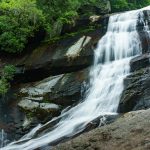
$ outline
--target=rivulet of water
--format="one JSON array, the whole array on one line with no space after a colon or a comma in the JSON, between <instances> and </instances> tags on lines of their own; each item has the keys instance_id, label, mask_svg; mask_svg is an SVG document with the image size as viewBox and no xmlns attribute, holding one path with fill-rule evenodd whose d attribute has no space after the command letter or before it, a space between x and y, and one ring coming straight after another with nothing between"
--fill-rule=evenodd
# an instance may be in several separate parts
<instances>
[{"instance_id":1,"label":"rivulet of water","mask_svg":"<svg viewBox=\"0 0 150 150\"><path fill-rule=\"evenodd\" d=\"M90 84L89 88L86 93L85 99L77 105L70 109L66 111L65 110L59 118L58 116L59 121L52 130L46 133L35 138L34 134L44 126L47 125L40 126L35 129L19 141L12 143L1 149L3 150L32 150L42 146L46 145L64 137L70 137L84 130L87 124L99 116L116 114L118 107L121 94L123 90L123 81L125 77L129 74L130 70L130 60L135 56L141 54L142 51L141 44L137 30L136 31L137 22L142 20L142 10L135 10L111 16L109 22L107 32L100 40L94 54L94 64L90 72ZM47 124L53 121L48 122Z\"/></svg>"},{"instance_id":2,"label":"rivulet of water","mask_svg":"<svg viewBox=\"0 0 150 150\"><path fill-rule=\"evenodd\" d=\"M4 131L3 129L1 130L0 131L0 148L1 148L7 145L9 142L7 139L7 135Z\"/></svg>"}]
</instances>

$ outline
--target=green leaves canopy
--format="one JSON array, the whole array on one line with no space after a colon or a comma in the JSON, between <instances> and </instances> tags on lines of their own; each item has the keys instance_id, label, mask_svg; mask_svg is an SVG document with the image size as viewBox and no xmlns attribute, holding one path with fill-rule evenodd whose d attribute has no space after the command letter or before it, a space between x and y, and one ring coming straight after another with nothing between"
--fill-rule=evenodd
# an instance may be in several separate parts
<instances>
[{"instance_id":1,"label":"green leaves canopy","mask_svg":"<svg viewBox=\"0 0 150 150\"><path fill-rule=\"evenodd\" d=\"M95 12L91 12L89 9L85 10L86 5L95 7L101 9L99 10L104 10L106 6L107 0L63 0L65 1L59 0L0 0L0 51L3 51L11 53L16 53L20 52L25 49L29 38L34 36L35 32L40 30L41 28L45 29L47 34L47 38L52 38L60 35L63 24L67 23L69 24L73 24L76 18L80 16L80 8L83 8L82 13L86 14L87 13L93 16ZM128 10L134 9L146 6L150 4L150 0L110 0L113 12Z\"/></svg>"},{"instance_id":2,"label":"green leaves canopy","mask_svg":"<svg viewBox=\"0 0 150 150\"><path fill-rule=\"evenodd\" d=\"M110 0L112 9L113 12L122 11L136 9L144 7L149 5L150 4L150 0Z\"/></svg>"},{"instance_id":3,"label":"green leaves canopy","mask_svg":"<svg viewBox=\"0 0 150 150\"><path fill-rule=\"evenodd\" d=\"M41 10L39 10L36 6L36 1L34 0L2 0L0 3L0 15L1 13L0 20L0 49L3 51L10 52L14 53L22 51L24 48L28 38L29 37L33 36L35 30L38 30L43 23L44 19L44 17Z\"/></svg>"}]
</instances>

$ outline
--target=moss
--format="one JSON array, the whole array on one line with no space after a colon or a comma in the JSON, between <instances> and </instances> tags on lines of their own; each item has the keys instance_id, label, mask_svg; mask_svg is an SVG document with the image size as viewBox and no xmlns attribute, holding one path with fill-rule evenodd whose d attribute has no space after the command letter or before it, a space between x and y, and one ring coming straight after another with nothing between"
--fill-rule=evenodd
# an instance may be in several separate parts
<instances>
[{"instance_id":1,"label":"moss","mask_svg":"<svg viewBox=\"0 0 150 150\"><path fill-rule=\"evenodd\" d=\"M44 44L48 43L47 44L55 43L60 40L67 38L68 38L79 35L88 33L89 32L94 31L96 29L102 28L101 27L100 23L99 25L97 24L93 25L91 25L86 28L81 28L77 30L79 31L68 33L66 33L66 34L62 36L58 36L50 39L45 40L43 43Z\"/></svg>"},{"instance_id":2,"label":"moss","mask_svg":"<svg viewBox=\"0 0 150 150\"><path fill-rule=\"evenodd\" d=\"M26 115L28 119L30 119L34 117L34 113L32 112L26 112Z\"/></svg>"}]
</instances>

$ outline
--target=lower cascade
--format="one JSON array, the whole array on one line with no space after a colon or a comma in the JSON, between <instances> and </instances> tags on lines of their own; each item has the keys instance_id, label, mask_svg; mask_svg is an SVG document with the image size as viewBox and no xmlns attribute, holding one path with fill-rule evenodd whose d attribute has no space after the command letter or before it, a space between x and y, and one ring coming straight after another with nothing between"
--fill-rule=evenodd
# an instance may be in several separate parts
<instances>
[{"instance_id":1,"label":"lower cascade","mask_svg":"<svg viewBox=\"0 0 150 150\"><path fill-rule=\"evenodd\" d=\"M94 64L90 72L90 80L89 87L86 93L84 100L77 105L72 108L68 110L63 111L59 117L52 120L44 125L39 125L35 128L29 133L16 142L14 142L0 149L2 150L32 150L52 143L62 138L67 137L71 137L83 131L88 123L101 116L110 115L116 115L120 99L123 89L123 83L124 79L130 72L130 60L134 57L142 53L142 48L139 36L136 27L138 22L143 23L143 9L139 9L141 10L137 10L114 15L110 17L107 32L100 40L96 49L95 48L95 53ZM43 134L37 135L40 131L51 123L56 121L59 120L57 124L51 129ZM148 30L146 26L144 30Z\"/></svg>"}]
</instances>

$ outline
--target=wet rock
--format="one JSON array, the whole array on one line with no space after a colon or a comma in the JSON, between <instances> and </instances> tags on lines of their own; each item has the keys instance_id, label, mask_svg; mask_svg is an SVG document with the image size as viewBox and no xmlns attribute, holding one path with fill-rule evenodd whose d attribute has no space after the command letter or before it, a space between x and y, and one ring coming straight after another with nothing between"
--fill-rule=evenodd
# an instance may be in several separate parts
<instances>
[{"instance_id":1,"label":"wet rock","mask_svg":"<svg viewBox=\"0 0 150 150\"><path fill-rule=\"evenodd\" d=\"M11 141L17 140L17 139L21 137L20 135L16 135L16 132L21 124L23 123L24 117L24 113L21 111L20 110L17 105L18 103L17 99L16 101L14 94L13 97L10 93L14 93L17 91L12 89L9 94L9 98L8 96L7 99L4 103L0 100L0 129L3 129L7 135L7 139Z\"/></svg>"},{"instance_id":2,"label":"wet rock","mask_svg":"<svg viewBox=\"0 0 150 150\"><path fill-rule=\"evenodd\" d=\"M44 115L52 115L53 117L53 113L59 112L60 111L60 107L58 105L50 103L42 103L36 102L29 100L24 99L22 100L18 103L18 105L19 107L28 113L31 112L36 114L37 112L38 114L38 115L42 116L43 114L44 112ZM42 114L40 114L41 112Z\"/></svg>"},{"instance_id":3,"label":"wet rock","mask_svg":"<svg viewBox=\"0 0 150 150\"><path fill-rule=\"evenodd\" d=\"M24 129L25 128L30 128L32 123L34 123L36 119L37 120L42 123L52 119L52 117L58 116L60 114L61 110L80 101L82 99L83 93L82 89L86 81L88 80L89 68L76 72L74 72L50 77L43 80L39 82L30 83L26 84L22 84L21 87L19 94L18 94L20 101L18 105L21 109L26 115L27 116L23 124Z\"/></svg>"},{"instance_id":4,"label":"wet rock","mask_svg":"<svg viewBox=\"0 0 150 150\"><path fill-rule=\"evenodd\" d=\"M146 110L144 110L135 112L131 112L124 115L111 124L109 125L104 126L100 128L95 129L87 133L85 133L67 142L58 145L54 147L52 147L52 150L68 150L66 149L73 150L84 150L82 149L91 150L128 150L130 149L135 150L139 149L140 150L149 150L150 146L149 144L150 142L150 132L149 128L150 122L150 109Z\"/></svg>"},{"instance_id":5,"label":"wet rock","mask_svg":"<svg viewBox=\"0 0 150 150\"><path fill-rule=\"evenodd\" d=\"M60 109L58 105L54 104L44 103L40 103L39 109L40 109L47 112L48 113L54 112L59 110Z\"/></svg>"},{"instance_id":6,"label":"wet rock","mask_svg":"<svg viewBox=\"0 0 150 150\"><path fill-rule=\"evenodd\" d=\"M38 82L30 83L21 85L23 86L20 86L24 88L21 88L19 96L20 94L20 96L24 96L28 99L34 101L42 101L43 99L43 95L45 95L47 93L51 92L56 83L65 75L61 74L63 75L53 76L51 76Z\"/></svg>"},{"instance_id":7,"label":"wet rock","mask_svg":"<svg viewBox=\"0 0 150 150\"><path fill-rule=\"evenodd\" d=\"M48 93L47 97L51 102L64 106L68 106L73 104L77 102L82 99L82 88L88 79L89 69L90 68L77 72L76 72L65 74L64 75L55 85L52 90L51 93Z\"/></svg>"},{"instance_id":8,"label":"wet rock","mask_svg":"<svg viewBox=\"0 0 150 150\"><path fill-rule=\"evenodd\" d=\"M22 102L26 101L31 102L31 101L37 105L37 104L45 102L48 103L53 103L64 106L68 106L73 104L73 103L77 102L81 99L82 95L81 89L82 91L82 86L84 86L85 81L87 81L88 80L89 68L81 71L65 74L60 75L52 77L47 78L39 82L32 83L30 84L23 85L22 84L23 88L21 88L20 93L19 95L24 99L26 99ZM33 105L29 106L30 107Z\"/></svg>"},{"instance_id":9,"label":"wet rock","mask_svg":"<svg viewBox=\"0 0 150 150\"><path fill-rule=\"evenodd\" d=\"M124 86L124 91L123 91L119 107L118 111L122 113L123 112L128 112L128 111L144 109L150 108L150 68L148 67L146 68L144 68L133 73L126 78L124 82L125 88Z\"/></svg>"},{"instance_id":10,"label":"wet rock","mask_svg":"<svg viewBox=\"0 0 150 150\"><path fill-rule=\"evenodd\" d=\"M143 16L138 16L143 18L141 22L140 20L137 25L137 28L140 40L141 40L142 52L143 54L148 53L150 52L150 38L149 38L150 36L149 31L148 31L150 27L150 11L148 10L144 10L143 12Z\"/></svg>"},{"instance_id":11,"label":"wet rock","mask_svg":"<svg viewBox=\"0 0 150 150\"><path fill-rule=\"evenodd\" d=\"M142 53L145 54L146 53L150 53L150 40L149 36L150 36L149 32L145 31L139 31L138 33L140 38L142 49Z\"/></svg>"},{"instance_id":12,"label":"wet rock","mask_svg":"<svg viewBox=\"0 0 150 150\"><path fill-rule=\"evenodd\" d=\"M30 100L25 100L27 99L20 101L18 104L18 106L22 108L27 111L33 111L39 107L39 103L38 102L34 102Z\"/></svg>"},{"instance_id":13,"label":"wet rock","mask_svg":"<svg viewBox=\"0 0 150 150\"><path fill-rule=\"evenodd\" d=\"M139 70L143 68L145 68L149 66L150 66L150 54L146 53L148 54L144 54L134 58L134 59L131 60L130 64L131 68L131 72L133 72Z\"/></svg>"},{"instance_id":14,"label":"wet rock","mask_svg":"<svg viewBox=\"0 0 150 150\"><path fill-rule=\"evenodd\" d=\"M70 37L56 41L55 43L46 44L36 49L31 53L25 56L16 62L17 69L17 73L14 79L18 81L16 82L23 82L36 81L47 77L50 75L55 75L72 72L80 70L84 68L85 68L93 63L93 52L100 38L103 34L100 30L96 30L98 31L93 31L87 34Z\"/></svg>"}]
</instances>

